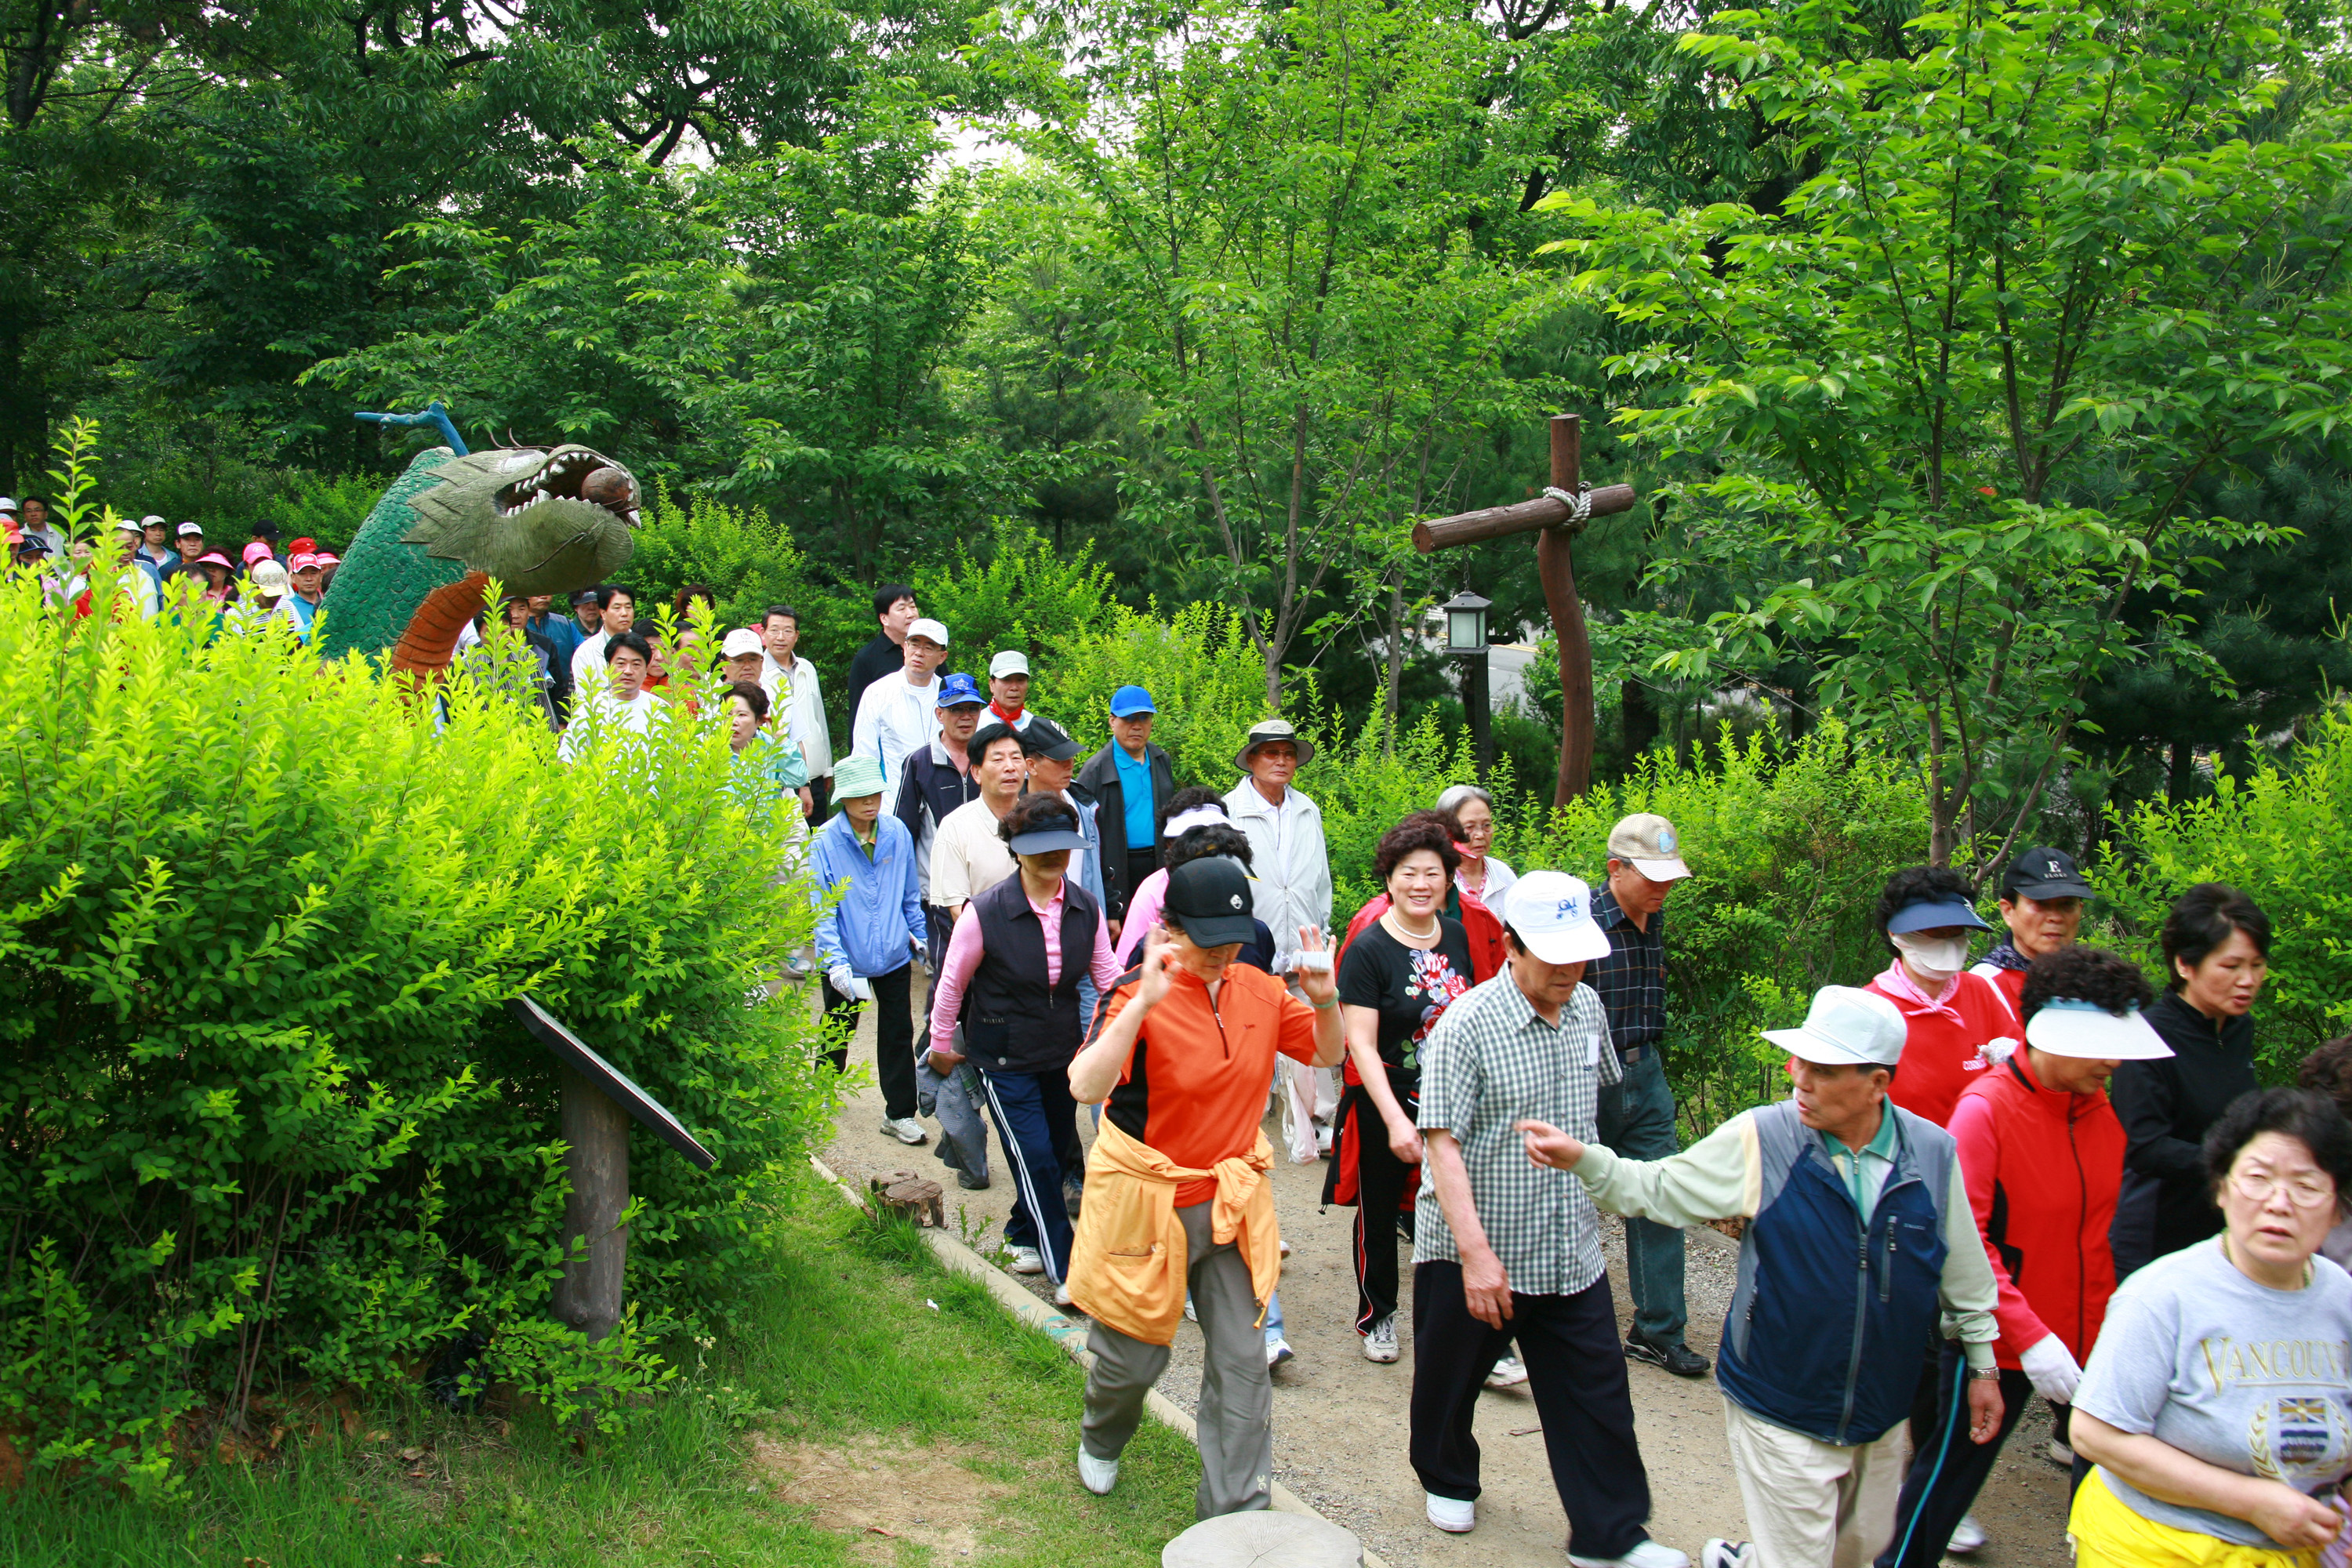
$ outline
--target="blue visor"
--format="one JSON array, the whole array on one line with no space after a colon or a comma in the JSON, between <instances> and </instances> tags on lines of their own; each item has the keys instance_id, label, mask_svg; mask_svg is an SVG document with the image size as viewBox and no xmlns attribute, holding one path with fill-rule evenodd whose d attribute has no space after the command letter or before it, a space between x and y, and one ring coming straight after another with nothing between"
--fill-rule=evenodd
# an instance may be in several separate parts
<instances>
[{"instance_id":1,"label":"blue visor","mask_svg":"<svg viewBox=\"0 0 2352 1568\"><path fill-rule=\"evenodd\" d=\"M1965 927L1984 930L1993 929L1978 915L1969 903L1958 898L1937 901L1921 901L1906 905L1891 917L1885 929L1890 935L1946 927Z\"/></svg>"}]
</instances>

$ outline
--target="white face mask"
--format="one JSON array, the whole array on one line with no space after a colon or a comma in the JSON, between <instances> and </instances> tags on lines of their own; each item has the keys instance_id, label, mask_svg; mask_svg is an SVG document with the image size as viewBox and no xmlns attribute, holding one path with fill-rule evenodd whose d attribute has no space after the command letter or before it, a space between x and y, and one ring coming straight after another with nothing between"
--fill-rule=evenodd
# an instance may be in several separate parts
<instances>
[{"instance_id":1,"label":"white face mask","mask_svg":"<svg viewBox=\"0 0 2352 1568\"><path fill-rule=\"evenodd\" d=\"M1890 933L1890 941L1895 945L1915 973L1938 986L1945 984L1967 964L1969 943L1965 937L1929 939L1912 933Z\"/></svg>"}]
</instances>

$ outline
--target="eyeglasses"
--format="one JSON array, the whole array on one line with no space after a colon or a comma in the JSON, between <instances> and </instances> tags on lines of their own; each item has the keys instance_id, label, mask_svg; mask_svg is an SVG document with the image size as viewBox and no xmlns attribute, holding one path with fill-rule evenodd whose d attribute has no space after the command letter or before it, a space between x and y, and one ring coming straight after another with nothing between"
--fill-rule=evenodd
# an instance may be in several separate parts
<instances>
[{"instance_id":1,"label":"eyeglasses","mask_svg":"<svg viewBox=\"0 0 2352 1568\"><path fill-rule=\"evenodd\" d=\"M2304 1209L2316 1208L2335 1201L2337 1194L2334 1183L2323 1175L2306 1173L2284 1179L2260 1171L2242 1171L2231 1173L2231 1182L2237 1193L2248 1202L2265 1204L2284 1186L2292 1205Z\"/></svg>"}]
</instances>

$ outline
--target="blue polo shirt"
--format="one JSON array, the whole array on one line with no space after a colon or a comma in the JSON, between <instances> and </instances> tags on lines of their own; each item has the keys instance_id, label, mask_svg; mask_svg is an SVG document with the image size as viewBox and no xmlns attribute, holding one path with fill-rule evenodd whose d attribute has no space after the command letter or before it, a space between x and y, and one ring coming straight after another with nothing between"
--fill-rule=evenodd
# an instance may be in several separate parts
<instances>
[{"instance_id":1,"label":"blue polo shirt","mask_svg":"<svg viewBox=\"0 0 2352 1568\"><path fill-rule=\"evenodd\" d=\"M1125 838L1130 852L1153 847L1156 839L1156 810L1149 751L1142 759L1134 758L1114 742L1112 752L1123 795Z\"/></svg>"}]
</instances>

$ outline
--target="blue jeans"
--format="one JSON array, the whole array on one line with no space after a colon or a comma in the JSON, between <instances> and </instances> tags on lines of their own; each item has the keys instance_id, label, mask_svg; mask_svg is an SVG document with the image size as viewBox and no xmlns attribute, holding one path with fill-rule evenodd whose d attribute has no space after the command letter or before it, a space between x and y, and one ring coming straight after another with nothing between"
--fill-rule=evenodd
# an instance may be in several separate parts
<instances>
[{"instance_id":1,"label":"blue jeans","mask_svg":"<svg viewBox=\"0 0 2352 1568\"><path fill-rule=\"evenodd\" d=\"M1667 1158L1679 1152L1675 1103L1655 1046L1633 1047L1622 1055L1623 1076L1620 1084L1600 1088L1597 1107L1598 1141L1622 1158L1647 1161ZM1645 1219L1629 1218L1625 1221L1628 1284L1635 1308L1633 1331L1660 1347L1684 1343L1687 1321L1685 1290L1684 1237L1680 1229Z\"/></svg>"}]
</instances>

